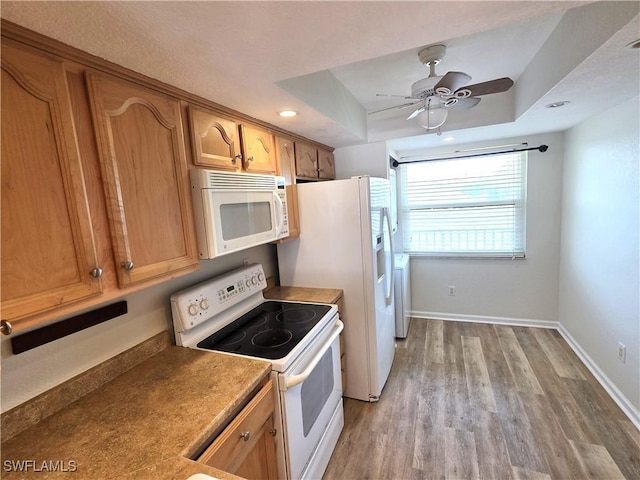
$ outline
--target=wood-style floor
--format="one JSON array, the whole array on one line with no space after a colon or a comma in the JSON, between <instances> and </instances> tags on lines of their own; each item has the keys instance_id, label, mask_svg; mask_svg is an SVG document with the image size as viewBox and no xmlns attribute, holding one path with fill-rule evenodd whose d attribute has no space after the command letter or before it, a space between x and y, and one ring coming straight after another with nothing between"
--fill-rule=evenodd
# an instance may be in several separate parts
<instances>
[{"instance_id":1,"label":"wood-style floor","mask_svg":"<svg viewBox=\"0 0 640 480\"><path fill-rule=\"evenodd\" d=\"M588 479L640 479L640 434L555 330L413 319L407 340L399 340L393 367L379 403L372 404L345 398L345 426L325 474L324 479L493 479L497 480Z\"/></svg>"}]
</instances>

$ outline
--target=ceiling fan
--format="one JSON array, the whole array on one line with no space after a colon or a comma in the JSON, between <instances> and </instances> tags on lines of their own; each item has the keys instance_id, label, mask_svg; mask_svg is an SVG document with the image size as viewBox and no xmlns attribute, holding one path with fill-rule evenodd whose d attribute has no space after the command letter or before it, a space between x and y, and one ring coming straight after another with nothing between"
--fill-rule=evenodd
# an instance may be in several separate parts
<instances>
[{"instance_id":1,"label":"ceiling fan","mask_svg":"<svg viewBox=\"0 0 640 480\"><path fill-rule=\"evenodd\" d=\"M507 77L497 79L472 85L464 86L472 79L467 73L451 71L442 76L436 75L435 66L443 59L447 48L443 45L434 45L423 49L418 54L420 61L431 70L429 76L411 84L411 96L380 94L376 96L398 97L413 101L407 103L369 112L371 114L394 109L400 109L418 105L421 105L409 115L407 119L417 118L418 123L428 130L440 127L446 119L448 114L448 109L468 109L477 105L480 101L480 96L507 91L513 86L513 81Z\"/></svg>"}]
</instances>

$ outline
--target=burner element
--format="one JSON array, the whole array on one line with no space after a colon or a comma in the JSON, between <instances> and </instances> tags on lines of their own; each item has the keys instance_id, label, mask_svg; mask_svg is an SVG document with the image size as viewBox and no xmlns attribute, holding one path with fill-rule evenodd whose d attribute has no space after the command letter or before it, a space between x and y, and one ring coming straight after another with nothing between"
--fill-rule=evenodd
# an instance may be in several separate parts
<instances>
[{"instance_id":1,"label":"burner element","mask_svg":"<svg viewBox=\"0 0 640 480\"><path fill-rule=\"evenodd\" d=\"M308 322L312 320L316 317L316 313L313 309L309 308L295 308L286 310L276 315L276 319L284 323L303 323Z\"/></svg>"},{"instance_id":2,"label":"burner element","mask_svg":"<svg viewBox=\"0 0 640 480\"><path fill-rule=\"evenodd\" d=\"M252 344L258 347L267 348L275 348L283 345L290 341L293 335L290 331L281 329L268 329L254 335L252 339Z\"/></svg>"},{"instance_id":3,"label":"burner element","mask_svg":"<svg viewBox=\"0 0 640 480\"><path fill-rule=\"evenodd\" d=\"M276 313L281 311L285 308L282 304L275 302L264 302L260 307L264 312L271 313Z\"/></svg>"},{"instance_id":4,"label":"burner element","mask_svg":"<svg viewBox=\"0 0 640 480\"><path fill-rule=\"evenodd\" d=\"M232 347L239 344L243 341L246 336L246 331L238 330L233 333L222 339L218 343L219 345Z\"/></svg>"}]
</instances>

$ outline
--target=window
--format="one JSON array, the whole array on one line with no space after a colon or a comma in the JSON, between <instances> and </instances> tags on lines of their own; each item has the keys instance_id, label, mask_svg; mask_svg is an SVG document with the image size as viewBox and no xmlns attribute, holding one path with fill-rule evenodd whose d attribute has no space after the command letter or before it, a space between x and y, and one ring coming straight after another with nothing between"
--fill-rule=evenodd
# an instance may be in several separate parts
<instances>
[{"instance_id":1,"label":"window","mask_svg":"<svg viewBox=\"0 0 640 480\"><path fill-rule=\"evenodd\" d=\"M401 181L401 215L404 251L408 253L442 256L505 257L525 257L525 221L527 152L514 152L488 156L403 164L400 171Z\"/></svg>"}]
</instances>

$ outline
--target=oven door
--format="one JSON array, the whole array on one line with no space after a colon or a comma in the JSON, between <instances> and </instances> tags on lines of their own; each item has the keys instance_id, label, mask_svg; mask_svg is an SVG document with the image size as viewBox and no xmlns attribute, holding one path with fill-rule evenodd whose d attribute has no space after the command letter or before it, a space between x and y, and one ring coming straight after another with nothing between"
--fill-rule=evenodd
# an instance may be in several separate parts
<instances>
[{"instance_id":1,"label":"oven door","mask_svg":"<svg viewBox=\"0 0 640 480\"><path fill-rule=\"evenodd\" d=\"M343 425L342 406L342 392L339 343L339 334L343 328L342 322L338 320L329 330L329 335L321 335L324 339L316 341L316 348L311 348L286 372L278 374L278 380L285 441L288 472L290 480L297 480L304 477L306 471L324 471L327 465L311 465L310 461L317 463L328 462ZM339 407L340 415L335 414Z\"/></svg>"}]
</instances>

